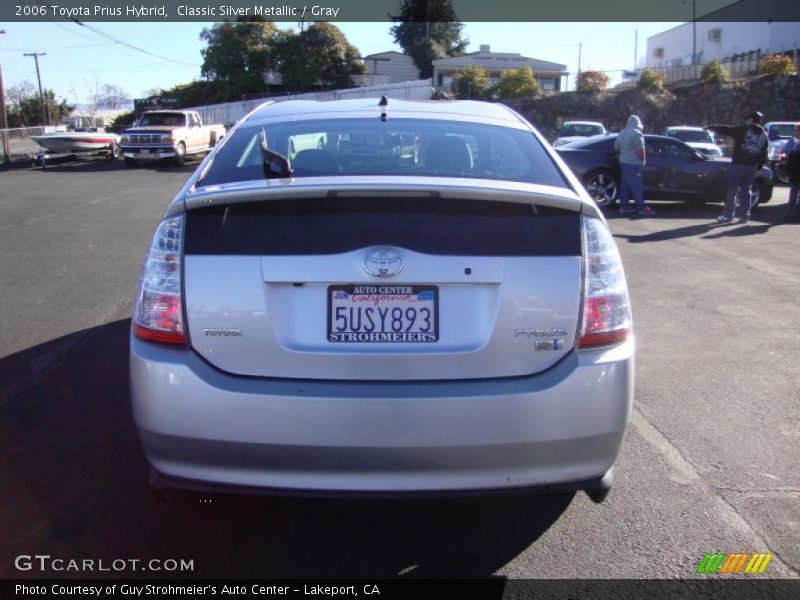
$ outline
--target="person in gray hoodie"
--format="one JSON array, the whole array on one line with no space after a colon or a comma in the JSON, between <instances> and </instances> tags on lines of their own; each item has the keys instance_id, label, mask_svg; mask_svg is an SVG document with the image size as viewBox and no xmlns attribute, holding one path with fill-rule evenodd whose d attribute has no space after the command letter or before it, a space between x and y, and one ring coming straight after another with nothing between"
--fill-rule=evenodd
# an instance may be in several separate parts
<instances>
[{"instance_id":1,"label":"person in gray hoodie","mask_svg":"<svg viewBox=\"0 0 800 600\"><path fill-rule=\"evenodd\" d=\"M643 192L643 168L645 164L645 147L642 122L637 115L630 115L627 121L626 127L620 132L615 141L615 149L620 153L619 158L621 180L619 197L620 201L620 213L626 213L637 212L643 215L652 215L656 212L645 203ZM629 201L631 194L635 201L635 207L630 206Z\"/></svg>"}]
</instances>

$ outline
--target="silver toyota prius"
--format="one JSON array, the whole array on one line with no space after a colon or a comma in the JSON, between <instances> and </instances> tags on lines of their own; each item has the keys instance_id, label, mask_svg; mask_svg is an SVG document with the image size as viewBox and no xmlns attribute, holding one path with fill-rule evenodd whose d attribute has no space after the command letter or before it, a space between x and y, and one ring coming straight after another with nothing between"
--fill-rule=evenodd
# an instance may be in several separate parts
<instances>
[{"instance_id":1,"label":"silver toyota prius","mask_svg":"<svg viewBox=\"0 0 800 600\"><path fill-rule=\"evenodd\" d=\"M522 117L503 105L469 101L404 101L385 98L332 101L292 101L264 104L242 119L206 158L165 211L143 263L132 320L130 376L134 418L151 468L150 482L154 489L177 488L209 492L392 494L584 490L598 503L606 496L632 406L634 350L630 301L620 256L602 214L540 134Z\"/></svg>"}]
</instances>

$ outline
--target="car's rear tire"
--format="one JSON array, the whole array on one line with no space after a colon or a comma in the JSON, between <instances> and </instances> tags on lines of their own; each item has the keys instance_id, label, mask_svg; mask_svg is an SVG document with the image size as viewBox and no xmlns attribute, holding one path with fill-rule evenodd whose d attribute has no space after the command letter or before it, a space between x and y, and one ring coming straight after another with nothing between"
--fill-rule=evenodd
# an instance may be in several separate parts
<instances>
[{"instance_id":1,"label":"car's rear tire","mask_svg":"<svg viewBox=\"0 0 800 600\"><path fill-rule=\"evenodd\" d=\"M600 208L611 206L617 201L619 192L619 183L617 179L609 169L601 169L591 173L584 178L584 187L595 202Z\"/></svg>"}]
</instances>

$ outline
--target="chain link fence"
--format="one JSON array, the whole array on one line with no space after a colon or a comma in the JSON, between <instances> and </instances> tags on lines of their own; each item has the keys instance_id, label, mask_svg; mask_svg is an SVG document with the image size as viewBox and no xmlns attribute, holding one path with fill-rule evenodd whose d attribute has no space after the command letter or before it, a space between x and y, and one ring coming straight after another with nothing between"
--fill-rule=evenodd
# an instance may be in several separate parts
<instances>
[{"instance_id":1,"label":"chain link fence","mask_svg":"<svg viewBox=\"0 0 800 600\"><path fill-rule=\"evenodd\" d=\"M26 161L39 152L40 147L31 137L57 131L56 127L39 127L19 128L0 130L0 163L4 163Z\"/></svg>"},{"instance_id":2,"label":"chain link fence","mask_svg":"<svg viewBox=\"0 0 800 600\"><path fill-rule=\"evenodd\" d=\"M187 109L199 112L204 123L221 123L228 128L266 100L278 102L290 100L329 100L378 97L385 95L390 98L399 99L431 99L431 79L426 79L383 85L379 84L362 87L322 92L313 92L294 94L271 95L257 99L194 107Z\"/></svg>"}]
</instances>

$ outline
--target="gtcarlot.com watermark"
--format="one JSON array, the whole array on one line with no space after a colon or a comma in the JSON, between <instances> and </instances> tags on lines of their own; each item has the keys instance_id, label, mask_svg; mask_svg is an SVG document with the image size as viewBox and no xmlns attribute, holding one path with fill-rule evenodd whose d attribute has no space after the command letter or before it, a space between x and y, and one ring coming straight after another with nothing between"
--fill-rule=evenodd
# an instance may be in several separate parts
<instances>
[{"instance_id":1,"label":"gtcarlot.com watermark","mask_svg":"<svg viewBox=\"0 0 800 600\"><path fill-rule=\"evenodd\" d=\"M18 555L14 561L16 569L20 571L49 572L187 572L194 571L194 559L188 559L157 558L151 559L129 558L103 559L54 557L45 554L38 554L34 555Z\"/></svg>"}]
</instances>

